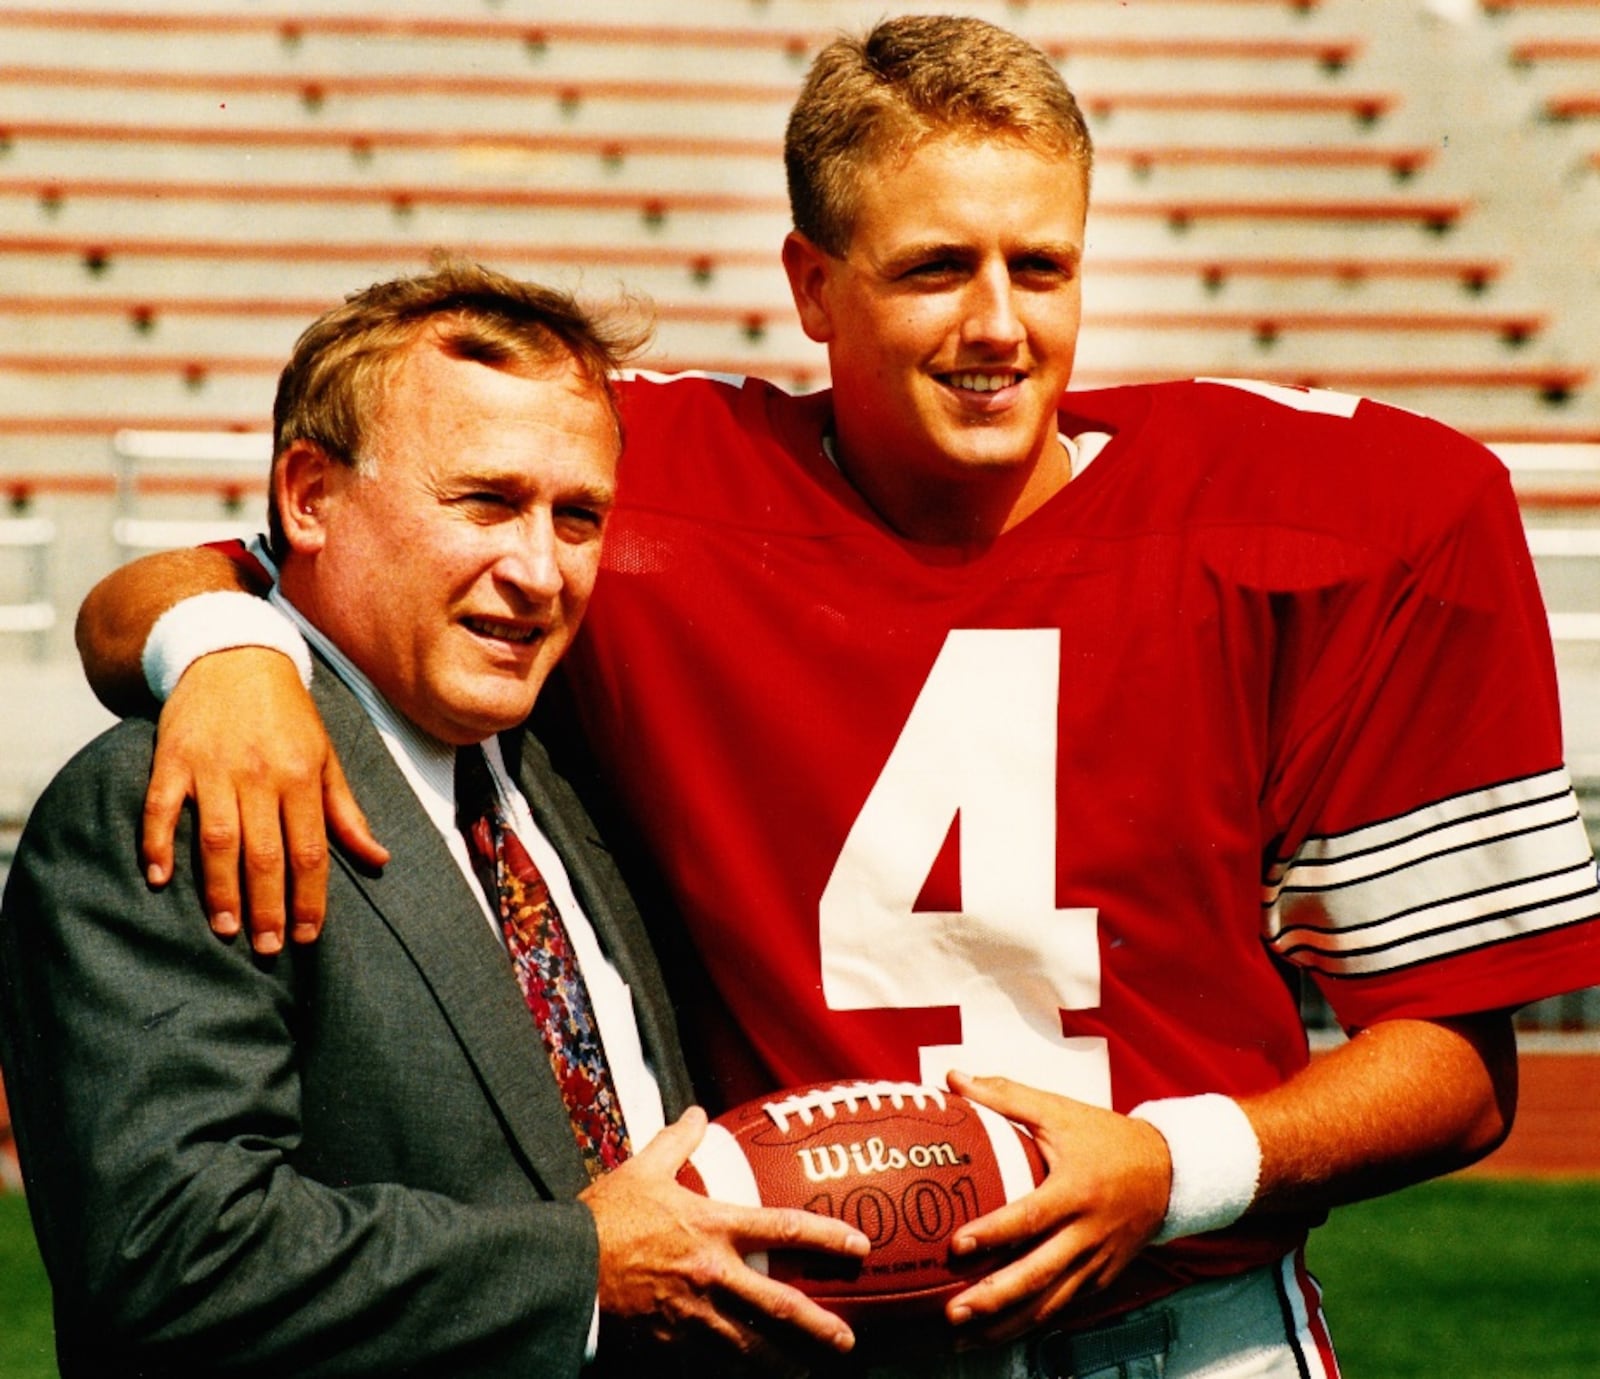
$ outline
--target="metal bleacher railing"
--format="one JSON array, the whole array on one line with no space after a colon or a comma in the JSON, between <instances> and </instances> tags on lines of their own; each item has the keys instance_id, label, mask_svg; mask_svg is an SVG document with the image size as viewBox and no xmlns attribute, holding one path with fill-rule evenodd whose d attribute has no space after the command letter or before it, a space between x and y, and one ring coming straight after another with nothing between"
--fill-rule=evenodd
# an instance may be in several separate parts
<instances>
[{"instance_id":1,"label":"metal bleacher railing","mask_svg":"<svg viewBox=\"0 0 1600 1379\"><path fill-rule=\"evenodd\" d=\"M48 560L56 539L55 523L44 517L0 516L0 565L11 565L13 555L21 569L5 569L5 591L0 597L0 633L31 636L38 655L43 653L44 635L55 625L57 614L51 595Z\"/></svg>"},{"instance_id":2,"label":"metal bleacher railing","mask_svg":"<svg viewBox=\"0 0 1600 1379\"><path fill-rule=\"evenodd\" d=\"M271 444L270 436L261 432L146 431L123 429L112 440L117 500L111 536L120 561L158 549L190 546L233 537L247 538L260 530ZM248 518L244 515L245 497L254 498Z\"/></svg>"},{"instance_id":3,"label":"metal bleacher railing","mask_svg":"<svg viewBox=\"0 0 1600 1379\"><path fill-rule=\"evenodd\" d=\"M775 247L784 227L777 133L806 59L829 34L803 6L731 7L692 24L650 3L625 22L580 22L561 6L533 4L529 15L327 12L253 13L193 2L167 8L14 7L0 18L17 40L0 76L26 113L0 120L0 255L41 288L8 298L13 313L70 315L137 282L260 280L270 262L296 283L340 281L413 263L436 241L536 274L620 273L659 301L659 367L755 370L802 388L821 382L820 356L781 309ZM1433 284L1482 295L1507 267L1480 242L1446 255L1436 243L1474 219L1472 197L1428 182L1439 150L1403 135L1404 91L1366 75L1367 39L1328 4L1216 1L1106 17L1087 5L1008 15L1068 68L1099 135L1102 176L1086 278L1091 298L1081 378L1086 385L1205 371L1245 371L1281 382L1365 390L1482 426L1530 425L1584 390L1588 363L1542 352L1545 306L1447 306ZM133 332L112 327L74 347L39 337L0 356L0 373L38 381L40 397L159 395L165 412L106 419L148 426L185 415L202 427L239 424L238 398L280 355L168 343L178 312L169 289L125 302ZM1407 334L1430 336L1397 367L1380 345L1405 320ZM90 61L60 63L61 35L92 35ZM74 417L40 409L35 431L62 434ZM114 104L115 117L86 115L85 95ZM1374 283L1366 308L1350 293Z\"/></svg>"}]
</instances>

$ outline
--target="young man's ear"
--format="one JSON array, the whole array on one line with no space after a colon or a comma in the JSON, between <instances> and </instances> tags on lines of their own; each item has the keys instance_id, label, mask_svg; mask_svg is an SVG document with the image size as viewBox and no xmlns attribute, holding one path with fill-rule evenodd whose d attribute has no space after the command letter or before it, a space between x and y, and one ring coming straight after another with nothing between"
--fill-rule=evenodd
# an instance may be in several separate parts
<instances>
[{"instance_id":1,"label":"young man's ear","mask_svg":"<svg viewBox=\"0 0 1600 1379\"><path fill-rule=\"evenodd\" d=\"M349 468L330 457L321 446L312 441L303 439L291 442L276 459L272 477L272 499L290 549L304 553L320 550L323 544L329 498L343 476L333 472Z\"/></svg>"},{"instance_id":2,"label":"young man's ear","mask_svg":"<svg viewBox=\"0 0 1600 1379\"><path fill-rule=\"evenodd\" d=\"M809 338L820 343L828 343L836 334L829 288L833 264L829 255L799 231L791 231L784 240L782 258L802 327Z\"/></svg>"}]
</instances>

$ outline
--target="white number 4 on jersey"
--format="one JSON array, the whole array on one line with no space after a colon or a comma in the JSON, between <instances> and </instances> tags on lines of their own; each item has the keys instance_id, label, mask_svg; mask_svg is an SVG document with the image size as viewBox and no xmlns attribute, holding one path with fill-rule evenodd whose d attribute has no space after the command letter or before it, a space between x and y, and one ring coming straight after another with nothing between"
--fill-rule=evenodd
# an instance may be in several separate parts
<instances>
[{"instance_id":1,"label":"white number 4 on jersey","mask_svg":"<svg viewBox=\"0 0 1600 1379\"><path fill-rule=\"evenodd\" d=\"M951 631L877 780L850 831L819 904L824 997L832 1010L957 1007L961 1023L960 1043L921 1048L921 1078L938 1086L949 1069L1001 1075L1102 1106L1111 1105L1108 1053L1104 1039L1063 1037L1060 1011L1096 1007L1101 995L1096 909L1056 909L1057 770L1060 633L1054 629ZM958 814L962 892L960 912L917 911L917 898Z\"/></svg>"}]
</instances>

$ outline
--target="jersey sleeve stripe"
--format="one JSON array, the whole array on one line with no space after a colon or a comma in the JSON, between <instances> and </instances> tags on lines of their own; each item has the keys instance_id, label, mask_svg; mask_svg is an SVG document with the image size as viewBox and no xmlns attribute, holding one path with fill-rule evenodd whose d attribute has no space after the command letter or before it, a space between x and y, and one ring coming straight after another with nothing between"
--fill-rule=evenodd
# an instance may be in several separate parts
<instances>
[{"instance_id":1,"label":"jersey sleeve stripe","mask_svg":"<svg viewBox=\"0 0 1600 1379\"><path fill-rule=\"evenodd\" d=\"M1553 777L1565 786L1565 772L1556 772L1457 798L1351 834L1313 839L1264 891L1265 939L1279 956L1330 975L1354 975L1384 972L1600 917L1595 862L1570 786L1551 794Z\"/></svg>"},{"instance_id":2,"label":"jersey sleeve stripe","mask_svg":"<svg viewBox=\"0 0 1600 1379\"><path fill-rule=\"evenodd\" d=\"M1454 906L1424 929L1369 929L1354 939L1349 935L1303 929L1274 941L1273 947L1281 956L1326 971L1354 970L1379 971L1519 937L1544 930L1600 917L1592 882L1586 877L1582 886L1562 892L1539 891L1526 902L1479 911Z\"/></svg>"},{"instance_id":3,"label":"jersey sleeve stripe","mask_svg":"<svg viewBox=\"0 0 1600 1379\"><path fill-rule=\"evenodd\" d=\"M1305 892L1336 889L1364 879L1372 879L1429 860L1562 825L1579 816L1575 799L1568 794L1537 800L1449 824L1442 824L1392 844L1337 856L1300 855L1292 862L1281 883L1281 890Z\"/></svg>"},{"instance_id":4,"label":"jersey sleeve stripe","mask_svg":"<svg viewBox=\"0 0 1600 1379\"><path fill-rule=\"evenodd\" d=\"M1309 903L1280 907L1274 941L1281 946L1295 935L1309 935L1349 936L1364 931L1381 931L1386 927L1415 925L1425 911L1433 911L1427 918L1442 923L1449 923L1453 914L1486 914L1491 903L1501 911L1582 894L1590 889L1592 862L1587 859L1546 874L1519 878L1460 893L1369 919L1352 910L1341 922L1320 905ZM1318 943L1316 937L1307 937L1303 942Z\"/></svg>"},{"instance_id":5,"label":"jersey sleeve stripe","mask_svg":"<svg viewBox=\"0 0 1600 1379\"><path fill-rule=\"evenodd\" d=\"M1312 885L1286 884L1278 888L1275 899L1280 912L1288 914L1298 910L1327 915L1323 927L1338 928L1372 922L1373 915L1399 915L1453 898L1571 869L1591 859L1581 820L1575 809L1564 816L1531 824L1528 828L1495 834L1445 850L1415 857L1397 856L1391 866L1379 871L1364 868Z\"/></svg>"},{"instance_id":6,"label":"jersey sleeve stripe","mask_svg":"<svg viewBox=\"0 0 1600 1379\"><path fill-rule=\"evenodd\" d=\"M1471 830L1475 824L1492 829L1495 821L1528 809L1547 805L1557 812L1577 812L1568 772L1558 769L1442 800L1397 817L1335 835L1309 837L1292 859L1275 863L1268 883L1279 883L1291 869L1331 866L1374 855L1382 856L1394 849L1456 829Z\"/></svg>"}]
</instances>

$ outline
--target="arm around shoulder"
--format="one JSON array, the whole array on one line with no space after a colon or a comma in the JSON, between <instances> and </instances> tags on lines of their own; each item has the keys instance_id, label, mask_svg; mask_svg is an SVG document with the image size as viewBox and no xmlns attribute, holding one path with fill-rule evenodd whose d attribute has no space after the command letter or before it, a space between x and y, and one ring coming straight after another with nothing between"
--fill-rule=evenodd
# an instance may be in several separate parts
<instances>
[{"instance_id":1,"label":"arm around shoulder","mask_svg":"<svg viewBox=\"0 0 1600 1379\"><path fill-rule=\"evenodd\" d=\"M287 932L303 942L316 938L322 921L328 861L325 830L364 865L383 866L388 853L370 833L304 689L310 673L309 654L297 629L263 599L246 566L219 549L205 547L154 554L117 569L95 586L80 609L76 632L85 671L97 696L114 712L150 714L161 708L159 746L150 783L140 847L152 885L165 884L173 869L173 835L184 801L194 799L203 823L205 904L218 933L231 937L247 919L261 951L277 951ZM167 702L163 709L146 677L150 647L160 649ZM240 606L187 619L180 635L179 613L205 608L207 598L232 597ZM167 637L150 635L159 621ZM183 670L197 658L204 669Z\"/></svg>"},{"instance_id":2,"label":"arm around shoulder","mask_svg":"<svg viewBox=\"0 0 1600 1379\"><path fill-rule=\"evenodd\" d=\"M96 584L79 610L75 630L78 651L92 690L109 710L120 715L154 712L158 705L145 680L142 657L149 632L161 615L187 597L212 591L254 592L238 565L221 551L205 547L156 553L115 569Z\"/></svg>"}]
</instances>

